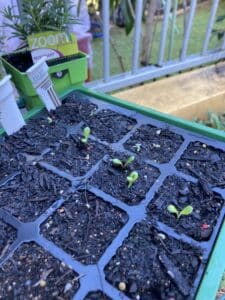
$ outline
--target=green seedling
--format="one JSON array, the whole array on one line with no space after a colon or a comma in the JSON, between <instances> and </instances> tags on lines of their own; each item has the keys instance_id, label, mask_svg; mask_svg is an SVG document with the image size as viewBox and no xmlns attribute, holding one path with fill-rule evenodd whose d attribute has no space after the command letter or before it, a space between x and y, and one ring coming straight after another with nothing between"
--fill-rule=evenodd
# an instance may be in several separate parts
<instances>
[{"instance_id":1,"label":"green seedling","mask_svg":"<svg viewBox=\"0 0 225 300\"><path fill-rule=\"evenodd\" d=\"M140 152L141 150L141 146L143 146L139 143L136 144L132 147L135 148L137 152Z\"/></svg>"},{"instance_id":2,"label":"green seedling","mask_svg":"<svg viewBox=\"0 0 225 300\"><path fill-rule=\"evenodd\" d=\"M128 184L128 188L130 188L137 180L139 176L138 172L136 171L132 171L127 177Z\"/></svg>"},{"instance_id":3,"label":"green seedling","mask_svg":"<svg viewBox=\"0 0 225 300\"><path fill-rule=\"evenodd\" d=\"M120 167L124 169L130 164L134 161L135 157L134 156L130 156L125 162L117 158L112 159L113 166L114 165L118 167Z\"/></svg>"},{"instance_id":4,"label":"green seedling","mask_svg":"<svg viewBox=\"0 0 225 300\"><path fill-rule=\"evenodd\" d=\"M184 209L179 212L175 206L171 204L169 206L168 204L167 210L171 213L175 214L177 217L178 220L181 216L186 216L190 215L193 211L193 207L189 205L184 208Z\"/></svg>"},{"instance_id":5,"label":"green seedling","mask_svg":"<svg viewBox=\"0 0 225 300\"><path fill-rule=\"evenodd\" d=\"M83 130L83 136L85 137L81 138L81 142L84 144L87 144L89 136L90 136L91 130L89 127L85 127Z\"/></svg>"}]
</instances>

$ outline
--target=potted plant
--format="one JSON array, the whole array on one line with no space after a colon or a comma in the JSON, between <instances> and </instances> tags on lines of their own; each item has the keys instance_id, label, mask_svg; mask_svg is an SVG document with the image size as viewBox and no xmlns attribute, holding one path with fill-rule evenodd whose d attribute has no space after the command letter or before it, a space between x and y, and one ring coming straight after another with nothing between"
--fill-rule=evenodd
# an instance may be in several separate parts
<instances>
[{"instance_id":1,"label":"potted plant","mask_svg":"<svg viewBox=\"0 0 225 300\"><path fill-rule=\"evenodd\" d=\"M52 37L50 34L48 41L53 42L53 40L63 42L66 38L66 43L70 38L66 34L68 24L78 22L77 18L72 17L68 12L68 7L62 0L47 1L43 0L39 1L31 0L25 0L22 4L22 19L18 16L13 14L12 8L9 7L3 10L3 14L7 21L5 22L4 26L9 26L13 31L14 36L19 38L22 42L23 47L28 47L28 36L42 32L52 32ZM78 85L83 83L87 76L87 66L86 55L79 51L78 53L70 56L53 59L48 61L50 75L55 89L58 94L62 94L70 86ZM27 108L31 108L41 104L40 100L32 86L30 81L27 76L26 72L33 64L32 56L30 50L26 49L25 50L3 55L2 58L3 63L8 73L12 75L12 79L20 92L25 99ZM42 45L46 45L47 42L42 40L40 46L37 41L37 47L42 48ZM74 54L76 49L76 44L74 41Z\"/></svg>"},{"instance_id":2,"label":"potted plant","mask_svg":"<svg viewBox=\"0 0 225 300\"><path fill-rule=\"evenodd\" d=\"M219 282L225 268L224 255L225 229L224 217L225 213L224 175L225 159L225 138L221 132L196 124L185 121L103 95L80 88L66 96L61 106L49 114L45 111L28 121L28 125L14 135L6 138L1 142L0 158L7 158L15 163L4 167L6 175L0 174L0 223L0 234L3 238L0 247L0 298L7 299L16 294L20 298L34 297L46 299L52 298L75 299L195 299L199 300L214 299Z\"/></svg>"},{"instance_id":3,"label":"potted plant","mask_svg":"<svg viewBox=\"0 0 225 300\"><path fill-rule=\"evenodd\" d=\"M1 62L0 63L0 122L3 128L8 135L12 134L17 131L22 127L26 124L25 123L22 115L17 105L16 101L13 87L10 80L11 76L6 74L3 66Z\"/></svg>"}]
</instances>

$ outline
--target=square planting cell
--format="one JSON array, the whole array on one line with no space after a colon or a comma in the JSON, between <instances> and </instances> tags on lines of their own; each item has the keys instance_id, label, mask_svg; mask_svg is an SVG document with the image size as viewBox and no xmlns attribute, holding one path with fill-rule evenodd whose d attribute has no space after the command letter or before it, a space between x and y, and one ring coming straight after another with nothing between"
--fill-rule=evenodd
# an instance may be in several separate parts
<instances>
[{"instance_id":1,"label":"square planting cell","mask_svg":"<svg viewBox=\"0 0 225 300\"><path fill-rule=\"evenodd\" d=\"M125 149L129 150L136 153L138 155L147 159L152 160L158 163L166 163L170 161L183 142L183 138L179 135L174 133L167 129L163 129L155 127L151 125L143 125L139 128L138 128L128 141L124 145Z\"/></svg>"},{"instance_id":2,"label":"square planting cell","mask_svg":"<svg viewBox=\"0 0 225 300\"><path fill-rule=\"evenodd\" d=\"M48 162L61 170L68 172L75 176L81 176L85 174L95 164L101 159L103 158L106 153L109 153L109 148L97 142L91 141L89 140L87 145L82 144L79 137L75 135L71 135L71 136L60 143L58 149L52 151L47 154L43 157L44 161Z\"/></svg>"},{"instance_id":3,"label":"square planting cell","mask_svg":"<svg viewBox=\"0 0 225 300\"><path fill-rule=\"evenodd\" d=\"M113 164L112 159L117 158L125 162L130 156L120 153L114 153L112 156L103 161L99 168L93 176L91 180L91 183L106 193L130 205L135 205L141 202L145 198L146 194L157 179L159 175L159 171L155 168L149 165L137 157L134 160L134 161L125 168L117 167ZM128 187L127 176L133 171L138 172L138 178L131 187Z\"/></svg>"},{"instance_id":4,"label":"square planting cell","mask_svg":"<svg viewBox=\"0 0 225 300\"><path fill-rule=\"evenodd\" d=\"M175 229L178 233L182 233L187 235L198 241L208 241L213 231L213 229L216 224L221 211L224 205L225 201L220 195L208 188L206 189L203 182L199 181L195 184L175 176L170 176L165 181L151 202L148 208L148 213L151 219L158 220ZM168 211L168 206L172 204L175 206L179 212L190 204L193 208L193 212L186 216L182 216L179 218L174 214Z\"/></svg>"},{"instance_id":5,"label":"square planting cell","mask_svg":"<svg viewBox=\"0 0 225 300\"><path fill-rule=\"evenodd\" d=\"M16 230L9 225L0 220L0 258L2 257L9 247L14 241L16 238ZM0 298L1 300L1 296Z\"/></svg>"},{"instance_id":6,"label":"square planting cell","mask_svg":"<svg viewBox=\"0 0 225 300\"><path fill-rule=\"evenodd\" d=\"M21 130L14 134L5 138L5 142L7 147L13 149L11 150L17 154L20 153L27 153L37 155L41 154L42 151L54 145L66 136L67 132L66 128L57 120L52 120L45 111L41 115L36 118L32 119L27 122L27 126L24 126Z\"/></svg>"},{"instance_id":7,"label":"square planting cell","mask_svg":"<svg viewBox=\"0 0 225 300\"><path fill-rule=\"evenodd\" d=\"M98 260L123 226L127 221L127 215L122 211L111 204L103 201L104 200L87 191L81 191L71 196L69 200L62 207L58 209L54 215L47 220L45 224L42 225L42 233L46 238L50 240L70 254L77 260L85 264L92 264L97 263Z\"/></svg>"},{"instance_id":8,"label":"square planting cell","mask_svg":"<svg viewBox=\"0 0 225 300\"><path fill-rule=\"evenodd\" d=\"M61 106L51 113L52 118L55 120L59 120L63 122L65 124L71 126L71 125L75 125L82 121L84 121L93 114L97 108L97 106L87 100L84 100L77 98L73 93L65 98Z\"/></svg>"},{"instance_id":9,"label":"square planting cell","mask_svg":"<svg viewBox=\"0 0 225 300\"><path fill-rule=\"evenodd\" d=\"M101 140L109 143L113 143L117 142L126 134L131 130L136 123L137 122L133 119L124 115L123 115L111 110L101 110L86 121L86 125L90 127L91 129L92 134Z\"/></svg>"},{"instance_id":10,"label":"square planting cell","mask_svg":"<svg viewBox=\"0 0 225 300\"><path fill-rule=\"evenodd\" d=\"M48 299L62 299L66 300L72 299L72 297L79 288L78 274L76 273L63 263L58 260L41 248L33 243L29 244L24 244L17 249L13 255L12 258L7 261L0 270L0 299L16 299L20 300L27 299L35 300Z\"/></svg>"},{"instance_id":11,"label":"square planting cell","mask_svg":"<svg viewBox=\"0 0 225 300\"><path fill-rule=\"evenodd\" d=\"M67 191L70 186L70 182L52 173L39 168L35 166L24 165L24 166L20 171L18 175L1 187L0 192L0 208L4 208L10 213L17 217L20 221L27 222L34 221L37 217L43 213L57 200Z\"/></svg>"},{"instance_id":12,"label":"square planting cell","mask_svg":"<svg viewBox=\"0 0 225 300\"><path fill-rule=\"evenodd\" d=\"M201 178L205 180L209 183L213 185L218 186L225 187L225 155L224 151L211 147L204 143L198 142L192 142L188 147L177 163L176 166L178 170L190 175L194 177Z\"/></svg>"},{"instance_id":13,"label":"square planting cell","mask_svg":"<svg viewBox=\"0 0 225 300\"><path fill-rule=\"evenodd\" d=\"M144 220L142 223L136 224L115 255L108 264L105 269L106 279L115 287L123 291L131 299L149 300L170 299L174 299L178 300L185 299L191 294L194 283L194 279L198 271L201 261L201 252L197 249L193 248L189 245L168 236L156 230Z\"/></svg>"}]
</instances>

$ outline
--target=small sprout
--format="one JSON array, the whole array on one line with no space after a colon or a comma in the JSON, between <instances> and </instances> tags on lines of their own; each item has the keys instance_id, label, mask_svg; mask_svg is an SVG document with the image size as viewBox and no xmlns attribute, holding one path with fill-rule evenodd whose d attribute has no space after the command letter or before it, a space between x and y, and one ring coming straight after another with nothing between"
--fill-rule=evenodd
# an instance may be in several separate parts
<instances>
[{"instance_id":1,"label":"small sprout","mask_svg":"<svg viewBox=\"0 0 225 300\"><path fill-rule=\"evenodd\" d=\"M140 152L141 150L141 146L143 146L139 143L137 143L132 147L135 148L137 152Z\"/></svg>"},{"instance_id":2,"label":"small sprout","mask_svg":"<svg viewBox=\"0 0 225 300\"><path fill-rule=\"evenodd\" d=\"M179 212L175 206L171 204L169 206L168 204L167 210L171 213L176 214L178 220L181 216L186 216L190 215L193 211L193 207L189 205L184 208L184 209Z\"/></svg>"},{"instance_id":3,"label":"small sprout","mask_svg":"<svg viewBox=\"0 0 225 300\"><path fill-rule=\"evenodd\" d=\"M120 159L114 158L113 160L112 158L113 165L118 166L119 166L123 167L123 163Z\"/></svg>"},{"instance_id":4,"label":"small sprout","mask_svg":"<svg viewBox=\"0 0 225 300\"><path fill-rule=\"evenodd\" d=\"M85 127L83 130L83 134L84 136L85 137L81 138L81 142L84 144L87 144L89 136L90 136L91 130L89 127Z\"/></svg>"},{"instance_id":5,"label":"small sprout","mask_svg":"<svg viewBox=\"0 0 225 300\"><path fill-rule=\"evenodd\" d=\"M48 117L47 116L47 120L50 125L53 121L52 118Z\"/></svg>"},{"instance_id":6,"label":"small sprout","mask_svg":"<svg viewBox=\"0 0 225 300\"><path fill-rule=\"evenodd\" d=\"M138 178L139 176L138 172L134 171L130 173L128 177L127 175L128 187L129 189L135 182Z\"/></svg>"},{"instance_id":7,"label":"small sprout","mask_svg":"<svg viewBox=\"0 0 225 300\"><path fill-rule=\"evenodd\" d=\"M125 162L121 160L116 158L112 159L113 165L118 166L116 167L120 167L124 169L130 164L134 161L135 157L134 156L130 156Z\"/></svg>"}]
</instances>

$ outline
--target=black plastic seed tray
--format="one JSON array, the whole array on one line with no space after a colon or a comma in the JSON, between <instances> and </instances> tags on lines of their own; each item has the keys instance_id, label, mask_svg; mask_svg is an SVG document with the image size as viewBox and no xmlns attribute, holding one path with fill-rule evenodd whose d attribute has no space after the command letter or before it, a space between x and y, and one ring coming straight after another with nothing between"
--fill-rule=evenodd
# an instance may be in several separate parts
<instances>
[{"instance_id":1,"label":"black plastic seed tray","mask_svg":"<svg viewBox=\"0 0 225 300\"><path fill-rule=\"evenodd\" d=\"M78 92L74 92L67 97L65 104L55 113L49 115L42 113L29 121L25 129L11 137L2 137L0 157L2 162L9 161L0 182L0 218L3 222L0 249L0 299L32 299L32 297L74 299L175 299L194 299L202 278L225 214L225 147L224 143L213 140L126 109L112 105ZM187 205L192 205L194 210L191 215L178 219L166 209L170 203L181 209ZM117 157L125 161L131 154L136 157L127 169L117 169L112 164L112 158ZM80 137L85 126L91 127L91 134L87 147L80 145ZM127 186L126 178L132 170L138 171L139 177L130 189ZM33 262L29 254L29 246L36 257ZM55 130L56 134L49 139L47 135ZM38 126L34 137L35 121ZM33 263L37 271L31 268Z\"/></svg>"}]
</instances>

